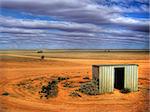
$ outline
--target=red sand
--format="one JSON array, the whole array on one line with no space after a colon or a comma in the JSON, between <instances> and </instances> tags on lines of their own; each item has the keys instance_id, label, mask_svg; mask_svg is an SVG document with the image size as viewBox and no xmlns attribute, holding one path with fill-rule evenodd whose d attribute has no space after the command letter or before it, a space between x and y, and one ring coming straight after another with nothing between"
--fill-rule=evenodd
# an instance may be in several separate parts
<instances>
[{"instance_id":1,"label":"red sand","mask_svg":"<svg viewBox=\"0 0 150 112\"><path fill-rule=\"evenodd\" d=\"M95 58L91 58L86 59L82 58L64 58L59 57L55 58L47 58L46 60L42 61L32 56L31 57L20 55L12 54L6 55L12 58L7 58L5 60L4 55L0 63L0 94L6 91L11 94L7 96L0 95L0 112L78 112L82 111L87 112L148 112L149 106L149 84L150 80L149 75L149 71L150 67L148 61L148 53L146 53L139 60L137 55L136 59L115 59L116 54L112 55L107 55L106 59ZM44 99L40 99L38 92L41 86L38 85L41 80L41 77L47 78L51 78L53 76L67 76L71 78L67 81L72 81L79 86L79 81L84 81L83 77L86 76L92 77L91 65L96 64L125 64L123 63L134 64L139 64L139 91L137 92L127 94L123 94L116 90L111 94L105 94L93 96L89 96L84 94L79 93L82 97L73 98L69 96L70 92L77 88L67 88L63 87L63 82L59 84L59 92L57 97L55 98ZM36 90L32 92L25 88L20 88L15 85L22 81L27 82L29 80L34 80L32 85L37 86ZM125 55L118 52L119 56L128 57L128 54Z\"/></svg>"}]
</instances>

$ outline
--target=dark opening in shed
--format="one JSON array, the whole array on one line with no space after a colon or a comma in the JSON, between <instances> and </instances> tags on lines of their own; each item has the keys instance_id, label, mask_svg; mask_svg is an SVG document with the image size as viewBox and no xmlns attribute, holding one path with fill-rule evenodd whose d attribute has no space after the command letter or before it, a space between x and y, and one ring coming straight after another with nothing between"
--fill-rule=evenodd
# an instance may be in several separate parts
<instances>
[{"instance_id":1,"label":"dark opening in shed","mask_svg":"<svg viewBox=\"0 0 150 112\"><path fill-rule=\"evenodd\" d=\"M114 87L117 89L123 89L124 87L124 67L120 68L115 68L115 78L113 79L115 79L114 83Z\"/></svg>"}]
</instances>

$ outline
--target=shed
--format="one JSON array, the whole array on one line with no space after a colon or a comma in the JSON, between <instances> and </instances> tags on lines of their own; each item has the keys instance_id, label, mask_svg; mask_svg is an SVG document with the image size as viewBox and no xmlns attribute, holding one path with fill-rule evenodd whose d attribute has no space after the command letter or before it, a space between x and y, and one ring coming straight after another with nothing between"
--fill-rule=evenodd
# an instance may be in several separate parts
<instances>
[{"instance_id":1,"label":"shed","mask_svg":"<svg viewBox=\"0 0 150 112\"><path fill-rule=\"evenodd\" d=\"M92 68L92 79L94 80L98 80L99 84L99 92L102 93L113 92L114 88L118 89L120 90L124 88L128 88L132 91L137 91L138 89L138 65L136 64L113 64L109 65L93 65Z\"/></svg>"}]
</instances>

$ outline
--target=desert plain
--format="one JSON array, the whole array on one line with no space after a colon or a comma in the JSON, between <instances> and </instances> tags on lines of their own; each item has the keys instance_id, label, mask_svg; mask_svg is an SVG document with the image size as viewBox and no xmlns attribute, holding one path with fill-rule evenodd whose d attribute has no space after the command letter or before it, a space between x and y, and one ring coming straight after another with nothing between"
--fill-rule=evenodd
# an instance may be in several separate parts
<instances>
[{"instance_id":1,"label":"desert plain","mask_svg":"<svg viewBox=\"0 0 150 112\"><path fill-rule=\"evenodd\" d=\"M150 112L149 95L150 90L149 86L150 80L149 74L150 70L149 59L149 52L141 51L93 51L85 51L79 50L75 51L69 50L47 50L42 53L39 53L35 50L4 50L0 52L0 112ZM83 83L89 81L83 77L88 77L92 79L92 64L139 64L138 75L138 91L126 94L122 94L119 90L115 89L113 93L102 94L93 96L87 95L80 93L81 97L72 97L68 94L76 89ZM63 81L58 84L58 96L53 98L45 99L47 98L40 98L39 92L42 85L46 83L53 78L58 76L69 77L69 79ZM71 83L75 87L64 87L64 81L72 82ZM44 61L40 58L43 54L45 56ZM5 92L9 93L9 95L1 95Z\"/></svg>"}]
</instances>

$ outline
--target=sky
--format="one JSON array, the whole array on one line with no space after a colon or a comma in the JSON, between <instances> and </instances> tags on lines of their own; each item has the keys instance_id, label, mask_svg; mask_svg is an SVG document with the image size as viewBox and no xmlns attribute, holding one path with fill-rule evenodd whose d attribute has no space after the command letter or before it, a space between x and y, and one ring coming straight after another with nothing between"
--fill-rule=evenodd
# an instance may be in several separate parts
<instances>
[{"instance_id":1,"label":"sky","mask_svg":"<svg viewBox=\"0 0 150 112\"><path fill-rule=\"evenodd\" d=\"M0 49L149 49L149 22L150 24L149 15L149 0L0 0Z\"/></svg>"}]
</instances>

